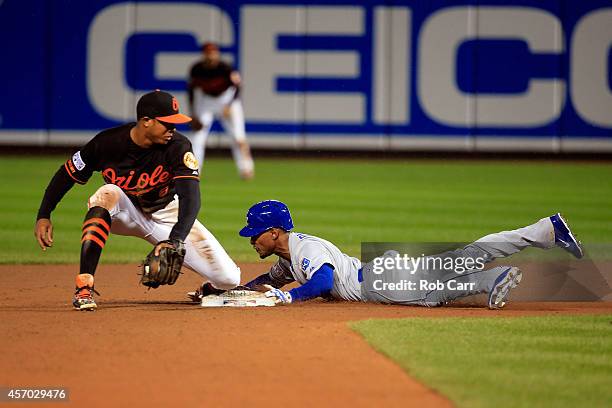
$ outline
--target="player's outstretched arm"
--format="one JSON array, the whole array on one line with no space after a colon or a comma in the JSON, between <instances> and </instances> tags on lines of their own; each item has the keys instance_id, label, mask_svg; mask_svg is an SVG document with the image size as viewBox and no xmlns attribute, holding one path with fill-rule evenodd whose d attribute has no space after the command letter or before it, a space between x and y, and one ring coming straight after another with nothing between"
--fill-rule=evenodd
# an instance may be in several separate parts
<instances>
[{"instance_id":1,"label":"player's outstretched arm","mask_svg":"<svg viewBox=\"0 0 612 408\"><path fill-rule=\"evenodd\" d=\"M267 289L266 296L275 298L275 302L278 304L289 304L298 301L304 301L318 297L328 293L333 289L333 274L334 268L329 264L325 264L312 275L311 279L301 286L290 290L289 292L284 292L279 289L268 286Z\"/></svg>"},{"instance_id":2,"label":"player's outstretched arm","mask_svg":"<svg viewBox=\"0 0 612 408\"><path fill-rule=\"evenodd\" d=\"M49 183L46 189L37 215L37 219L34 230L34 234L40 247L44 251L53 244L53 226L50 217L51 213L67 192L74 186L75 182L70 178L63 165L57 171Z\"/></svg>"},{"instance_id":3,"label":"player's outstretched arm","mask_svg":"<svg viewBox=\"0 0 612 408\"><path fill-rule=\"evenodd\" d=\"M332 290L334 281L334 267L331 265L326 263L319 268L304 285L290 290L289 293L294 301L303 301L319 297L328 293Z\"/></svg>"},{"instance_id":4,"label":"player's outstretched arm","mask_svg":"<svg viewBox=\"0 0 612 408\"><path fill-rule=\"evenodd\" d=\"M186 239L195 221L201 205L199 182L194 179L176 179L175 184L176 192L178 196L179 203L178 218L177 222L173 227L169 236L169 240L178 240L184 242Z\"/></svg>"},{"instance_id":5,"label":"player's outstretched arm","mask_svg":"<svg viewBox=\"0 0 612 408\"><path fill-rule=\"evenodd\" d=\"M272 266L270 270L245 284L246 287L256 291L265 292L270 290L264 286L268 285L278 289L286 285L295 281L287 266L283 266L280 261Z\"/></svg>"},{"instance_id":6,"label":"player's outstretched arm","mask_svg":"<svg viewBox=\"0 0 612 408\"><path fill-rule=\"evenodd\" d=\"M267 285L277 288L281 288L285 283L280 283L276 281L272 278L268 272L263 274L245 284L244 286L252 290L263 292L269 290L264 286Z\"/></svg>"},{"instance_id":7,"label":"player's outstretched arm","mask_svg":"<svg viewBox=\"0 0 612 408\"><path fill-rule=\"evenodd\" d=\"M53 226L51 220L47 218L42 218L37 220L34 231L34 234L37 240L39 245L44 252L47 248L52 246L53 242Z\"/></svg>"}]
</instances>

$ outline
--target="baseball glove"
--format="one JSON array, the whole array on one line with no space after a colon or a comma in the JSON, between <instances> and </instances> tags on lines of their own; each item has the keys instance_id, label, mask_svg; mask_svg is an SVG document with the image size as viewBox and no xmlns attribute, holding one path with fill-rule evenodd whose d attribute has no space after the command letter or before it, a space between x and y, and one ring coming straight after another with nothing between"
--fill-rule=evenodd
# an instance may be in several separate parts
<instances>
[{"instance_id":1,"label":"baseball glove","mask_svg":"<svg viewBox=\"0 0 612 408\"><path fill-rule=\"evenodd\" d=\"M180 273L186 251L184 243L178 240L167 240L165 241L160 241L146 257L142 265L142 273L140 283L150 288L156 288L162 285L173 285L176 281ZM159 255L155 254L156 250L160 245Z\"/></svg>"}]
</instances>

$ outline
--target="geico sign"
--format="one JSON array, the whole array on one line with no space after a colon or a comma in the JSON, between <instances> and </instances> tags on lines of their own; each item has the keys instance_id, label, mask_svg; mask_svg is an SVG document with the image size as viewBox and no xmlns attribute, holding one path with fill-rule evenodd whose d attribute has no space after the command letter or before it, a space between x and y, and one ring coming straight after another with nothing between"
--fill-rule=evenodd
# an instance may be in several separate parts
<instances>
[{"instance_id":1,"label":"geico sign","mask_svg":"<svg viewBox=\"0 0 612 408\"><path fill-rule=\"evenodd\" d=\"M213 39L226 46L234 46L238 40L240 68L245 82L244 98L250 123L394 124L410 125L411 100L416 100L427 116L436 123L457 127L481 126L523 128L543 126L558 119L569 96L576 111L584 121L599 127L612 127L612 94L608 82L608 55L612 40L612 8L597 9L583 16L574 28L569 46L569 67L564 77L530 77L525 91L507 94L465 92L456 84L458 48L468 40L521 40L533 55L563 55L568 52L563 27L558 17L543 9L520 6L457 6L435 10L422 21L416 38L412 39L412 13L410 8L378 6L373 8L371 25L366 23L366 8L358 6L243 5L240 9L240 39L234 39L234 24L229 14L217 6L197 3L118 3L103 9L93 20L88 33L88 93L94 107L101 115L121 121L132 116L116 101L137 98L139 93L129 87L125 79L125 43L134 34L146 33L191 34L198 43ZM354 89L345 91L279 90L277 84L280 77L353 79L372 78L368 90ZM336 50L278 49L278 39L282 36L326 36L360 38L369 41L369 46L346 47ZM156 57L155 75L161 79L185 79L188 64L198 57L198 53L180 53L160 52ZM412 47L416 47L416 61L411 61ZM412 76L416 75L416 89L411 89ZM133 18L134 24L126 24L126 18Z\"/></svg>"}]
</instances>

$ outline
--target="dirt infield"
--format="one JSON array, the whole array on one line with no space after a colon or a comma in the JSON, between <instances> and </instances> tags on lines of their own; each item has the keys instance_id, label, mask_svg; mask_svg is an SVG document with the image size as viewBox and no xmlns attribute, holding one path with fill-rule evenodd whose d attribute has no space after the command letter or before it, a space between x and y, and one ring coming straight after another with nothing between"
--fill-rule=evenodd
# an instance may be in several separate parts
<instances>
[{"instance_id":1,"label":"dirt infield","mask_svg":"<svg viewBox=\"0 0 612 408\"><path fill-rule=\"evenodd\" d=\"M103 265L96 276L96 287L101 293L98 312L74 312L69 305L77 266L0 266L0 324L1 334L0 386L65 387L69 389L71 403L97 407L122 406L209 406L213 404L259 406L281 405L290 406L451 406L447 400L409 377L396 365L371 349L358 335L348 329L346 322L369 318L391 318L421 316L476 316L485 317L547 314L612 313L612 302L552 303L513 302L501 312L470 306L430 309L424 308L315 301L289 307L238 309L202 309L184 300L184 294L200 284L197 275L187 272L174 286L148 291L138 285L137 267L130 265ZM266 264L242 265L244 281L261 272Z\"/></svg>"}]
</instances>

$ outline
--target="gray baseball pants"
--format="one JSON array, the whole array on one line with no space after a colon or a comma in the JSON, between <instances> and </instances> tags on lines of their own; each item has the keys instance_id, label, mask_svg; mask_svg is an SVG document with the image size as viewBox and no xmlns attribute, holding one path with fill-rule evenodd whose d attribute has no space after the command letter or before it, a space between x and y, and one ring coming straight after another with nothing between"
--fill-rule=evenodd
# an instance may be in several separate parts
<instances>
[{"instance_id":1,"label":"gray baseball pants","mask_svg":"<svg viewBox=\"0 0 612 408\"><path fill-rule=\"evenodd\" d=\"M496 279L506 267L497 267L484 270L484 265L496 259L507 257L529 247L547 249L555 246L553 225L549 218L543 218L534 224L514 230L495 233L481 238L463 248L425 257L421 265L438 265L451 263L458 265L466 259L481 259L480 267L458 273L456 269L420 267L410 270L403 268L390 268L381 273L375 273L375 259L363 266L363 281L361 285L362 299L367 302L428 306L439 306L461 297L490 292ZM399 255L396 251L388 251L381 258L393 258Z\"/></svg>"}]
</instances>

